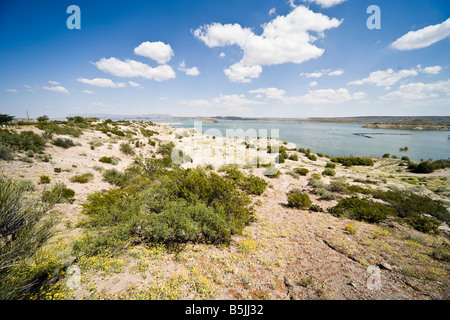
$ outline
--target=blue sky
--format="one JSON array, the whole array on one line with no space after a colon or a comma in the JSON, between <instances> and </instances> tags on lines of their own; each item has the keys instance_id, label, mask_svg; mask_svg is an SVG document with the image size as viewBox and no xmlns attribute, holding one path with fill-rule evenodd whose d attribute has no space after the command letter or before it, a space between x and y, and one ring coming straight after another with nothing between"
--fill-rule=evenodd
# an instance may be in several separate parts
<instances>
[{"instance_id":1,"label":"blue sky","mask_svg":"<svg viewBox=\"0 0 450 320\"><path fill-rule=\"evenodd\" d=\"M176 116L221 116L292 117L386 115L450 115L450 3L446 0L273 0L109 1L16 1L0 1L0 112L24 118L27 110L32 118L45 114L53 118L64 117L68 114L102 113L115 114L137 114L164 113ZM81 29L67 29L66 21L71 15L65 11L73 3L81 9ZM371 15L366 12L370 4L380 7L380 29L369 29L365 23Z\"/></svg>"}]
</instances>

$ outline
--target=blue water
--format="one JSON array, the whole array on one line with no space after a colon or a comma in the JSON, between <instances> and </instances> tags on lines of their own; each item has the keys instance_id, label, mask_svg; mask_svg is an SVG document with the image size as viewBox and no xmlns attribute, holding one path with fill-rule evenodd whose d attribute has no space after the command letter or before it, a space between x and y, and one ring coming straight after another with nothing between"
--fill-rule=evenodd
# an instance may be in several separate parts
<instances>
[{"instance_id":1,"label":"blue water","mask_svg":"<svg viewBox=\"0 0 450 320\"><path fill-rule=\"evenodd\" d=\"M267 130L267 135L271 136L271 132L275 133L278 128L279 140L293 142L300 148L310 149L314 152L335 156L351 155L356 156L373 156L380 157L386 153L399 157L407 156L414 161L430 159L448 159L450 155L450 131L430 131L396 130L363 128L361 124L334 124L312 123L269 122L251 121L222 121L214 123L202 123L202 132L213 135L221 134L226 137L226 129L242 129L250 137L254 137L254 131L256 135L265 136L263 129ZM189 128L194 128L194 121L180 121L172 127ZM361 133L372 138L355 135L353 133ZM408 151L399 151L399 148L408 147Z\"/></svg>"}]
</instances>

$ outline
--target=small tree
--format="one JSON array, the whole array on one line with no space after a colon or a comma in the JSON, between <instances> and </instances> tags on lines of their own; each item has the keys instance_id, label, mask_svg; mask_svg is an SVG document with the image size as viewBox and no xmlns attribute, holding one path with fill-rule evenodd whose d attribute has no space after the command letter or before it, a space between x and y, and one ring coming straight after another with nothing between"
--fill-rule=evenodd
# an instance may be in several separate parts
<instances>
[{"instance_id":1,"label":"small tree","mask_svg":"<svg viewBox=\"0 0 450 320\"><path fill-rule=\"evenodd\" d=\"M0 114L0 125L1 125L5 124L13 120L14 118L14 116L11 116L7 114Z\"/></svg>"},{"instance_id":2,"label":"small tree","mask_svg":"<svg viewBox=\"0 0 450 320\"><path fill-rule=\"evenodd\" d=\"M50 118L46 115L45 115L38 117L36 120L39 122L47 122L49 119Z\"/></svg>"}]
</instances>

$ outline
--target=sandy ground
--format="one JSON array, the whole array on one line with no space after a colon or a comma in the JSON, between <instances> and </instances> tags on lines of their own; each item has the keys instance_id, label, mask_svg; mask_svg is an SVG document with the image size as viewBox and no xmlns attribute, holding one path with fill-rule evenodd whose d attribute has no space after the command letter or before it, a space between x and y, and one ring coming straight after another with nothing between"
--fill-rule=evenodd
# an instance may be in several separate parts
<instances>
[{"instance_id":1,"label":"sandy ground","mask_svg":"<svg viewBox=\"0 0 450 320\"><path fill-rule=\"evenodd\" d=\"M264 169L249 165L259 151L269 161L272 156L255 148L245 148L244 139L231 140L220 137L204 136L189 129L175 129L164 125L147 127L160 133L154 139L176 142L177 146L192 158L192 162L182 164L184 168L211 164L215 170L228 161L239 163L244 170L266 179L270 184L263 196L253 196L257 221L246 228L242 236L234 236L231 245L226 247L199 244L186 246L179 254L169 253L162 247L136 247L125 250L119 257L106 261L98 268L81 267L81 282L70 294L69 298L80 299L391 299L450 299L449 262L432 258L432 251L445 246L448 254L449 242L446 226L442 226L441 236L429 236L390 220L377 225L337 218L323 212L310 212L286 207L286 193L295 187L310 192L312 187L307 186L311 173L322 173L328 159L319 157L317 161L311 161L299 152L299 161L287 160L278 167L284 174L295 167L301 166L309 169L310 174L296 178L286 173L273 180L263 175ZM34 158L32 164L21 161L0 161L0 173L8 177L33 181L37 191L47 190L57 182L63 182L77 193L72 204L57 204L53 210L59 213L62 221L54 241L69 244L83 234L77 223L82 220L81 205L91 192L110 189L111 185L102 180L101 168L123 170L133 162L133 156L124 156L119 150L119 143L129 140L112 139L99 131L87 130L78 138L69 137L78 145L67 150L48 144L44 153L52 155L48 163ZM369 179L378 181L376 187L383 188L394 185L401 188L408 188L448 202L448 194L437 194L430 190L440 187L449 189L450 170L441 170L425 176L430 178L426 184L413 184L409 177L419 177L402 169L396 160L380 159L374 167L336 167L336 177L345 177L347 181ZM142 135L136 133L132 141L140 140L147 145L134 149L138 155L150 156L158 146L150 146ZM69 182L71 176L87 172L94 173L94 180L84 184ZM338 200L325 201L310 193L312 201L325 209L334 206ZM105 164L98 161L101 156L113 156L121 158L117 165ZM51 185L38 184L40 175L48 175L51 179ZM94 140L104 143L92 151L89 142ZM349 234L344 228L351 224L356 230L356 234ZM258 139L246 139L248 144L258 146ZM112 271L107 271L106 265L120 265ZM23 130L41 131L35 128L24 128ZM53 172L55 167L62 169L60 173ZM296 147L288 142L286 148ZM330 177L323 177L323 181L330 181Z\"/></svg>"}]
</instances>

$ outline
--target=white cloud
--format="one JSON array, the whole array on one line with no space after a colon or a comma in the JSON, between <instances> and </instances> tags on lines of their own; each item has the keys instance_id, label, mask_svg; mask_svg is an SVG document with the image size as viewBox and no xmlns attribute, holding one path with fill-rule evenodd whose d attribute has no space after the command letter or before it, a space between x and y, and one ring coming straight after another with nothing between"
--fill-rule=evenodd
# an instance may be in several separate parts
<instances>
[{"instance_id":1,"label":"white cloud","mask_svg":"<svg viewBox=\"0 0 450 320\"><path fill-rule=\"evenodd\" d=\"M17 93L19 91L15 89L6 89L5 92L13 93Z\"/></svg>"},{"instance_id":2,"label":"white cloud","mask_svg":"<svg viewBox=\"0 0 450 320\"><path fill-rule=\"evenodd\" d=\"M417 65L415 68L407 69L403 69L396 72L391 68L389 68L386 70L381 70L375 71L370 73L369 76L363 79L349 82L348 84L352 85L373 84L377 86L382 86L389 87L395 84L401 80L409 77L416 76L420 73L433 74L438 74L442 70L442 66L425 67L423 69L421 65Z\"/></svg>"},{"instance_id":3,"label":"white cloud","mask_svg":"<svg viewBox=\"0 0 450 320\"><path fill-rule=\"evenodd\" d=\"M342 3L347 0L303 0L303 2L314 2L321 6L323 8L329 8Z\"/></svg>"},{"instance_id":4,"label":"white cloud","mask_svg":"<svg viewBox=\"0 0 450 320\"><path fill-rule=\"evenodd\" d=\"M261 93L265 94L267 98L272 99L283 99L284 96L286 92L285 90L275 88L271 87L272 88L261 88L253 90L250 90L249 93Z\"/></svg>"},{"instance_id":5,"label":"white cloud","mask_svg":"<svg viewBox=\"0 0 450 320\"><path fill-rule=\"evenodd\" d=\"M345 72L341 69L337 69L339 70L335 70L328 73L329 76L339 76L343 74Z\"/></svg>"},{"instance_id":6,"label":"white cloud","mask_svg":"<svg viewBox=\"0 0 450 320\"><path fill-rule=\"evenodd\" d=\"M317 71L310 73L300 73L301 76L305 76L308 78L317 78L321 77L325 75L332 76L339 76L343 74L345 72L341 69L332 70L330 69L322 69L324 70Z\"/></svg>"},{"instance_id":7,"label":"white cloud","mask_svg":"<svg viewBox=\"0 0 450 320\"><path fill-rule=\"evenodd\" d=\"M268 15L272 15L276 13L276 8L271 8L268 13Z\"/></svg>"},{"instance_id":8,"label":"white cloud","mask_svg":"<svg viewBox=\"0 0 450 320\"><path fill-rule=\"evenodd\" d=\"M260 74L262 71L262 67L259 65L249 65L251 66L240 64L242 63L238 63L231 65L229 68L224 70L224 73L228 76L229 80L233 82L250 83L252 78L258 78Z\"/></svg>"},{"instance_id":9,"label":"white cloud","mask_svg":"<svg viewBox=\"0 0 450 320\"><path fill-rule=\"evenodd\" d=\"M221 107L231 109L238 107L241 107L251 105L256 105L265 104L266 102L247 99L244 94L238 94L224 95L220 95L209 100L201 99L183 100L178 103L190 106L211 107Z\"/></svg>"},{"instance_id":10,"label":"white cloud","mask_svg":"<svg viewBox=\"0 0 450 320\"><path fill-rule=\"evenodd\" d=\"M347 84L352 85L360 85L368 83L369 84L374 84L377 86L391 86L395 84L402 79L409 77L418 75L418 71L415 69L404 69L397 72L390 68L386 70L381 70L375 71L370 73L368 77L360 80L352 81Z\"/></svg>"},{"instance_id":11,"label":"white cloud","mask_svg":"<svg viewBox=\"0 0 450 320\"><path fill-rule=\"evenodd\" d=\"M81 92L88 94L94 94L94 92L90 90L84 90Z\"/></svg>"},{"instance_id":12,"label":"white cloud","mask_svg":"<svg viewBox=\"0 0 450 320\"><path fill-rule=\"evenodd\" d=\"M223 58L224 57L227 55L223 52L222 51L219 55L219 57Z\"/></svg>"},{"instance_id":13,"label":"white cloud","mask_svg":"<svg viewBox=\"0 0 450 320\"><path fill-rule=\"evenodd\" d=\"M109 79L103 78L96 78L92 79L78 78L77 81L94 86L102 87L121 88L126 86L125 83L116 83Z\"/></svg>"},{"instance_id":14,"label":"white cloud","mask_svg":"<svg viewBox=\"0 0 450 320\"><path fill-rule=\"evenodd\" d=\"M435 66L431 67L426 67L420 70L424 73L434 75L439 74L442 69L442 67L440 66Z\"/></svg>"},{"instance_id":15,"label":"white cloud","mask_svg":"<svg viewBox=\"0 0 450 320\"><path fill-rule=\"evenodd\" d=\"M67 94L69 94L69 91L65 88L61 86L52 86L54 87L43 86L42 88L46 90Z\"/></svg>"},{"instance_id":16,"label":"white cloud","mask_svg":"<svg viewBox=\"0 0 450 320\"><path fill-rule=\"evenodd\" d=\"M129 82L130 86L135 87L140 87L140 84L132 81L128 81L128 84Z\"/></svg>"},{"instance_id":17,"label":"white cloud","mask_svg":"<svg viewBox=\"0 0 450 320\"><path fill-rule=\"evenodd\" d=\"M263 31L261 35L257 35L249 28L244 28L237 24L226 24L214 23L202 26L193 31L194 36L205 43L209 47L229 46L236 45L242 49L243 53L242 60L224 71L231 81L250 82L250 78L257 78L262 70L262 66L289 63L299 63L319 57L323 54L324 50L313 45L312 42L323 36L325 30L338 27L343 21L334 18L330 18L320 13L316 13L303 6L298 6L285 16L278 16L266 24L262 25ZM253 76L242 76L242 73L249 73ZM251 68L257 66L259 68Z\"/></svg>"},{"instance_id":18,"label":"white cloud","mask_svg":"<svg viewBox=\"0 0 450 320\"><path fill-rule=\"evenodd\" d=\"M193 76L197 76L201 73L200 72L197 67L187 68L186 68L184 60L179 64L178 70L185 72L188 75Z\"/></svg>"},{"instance_id":19,"label":"white cloud","mask_svg":"<svg viewBox=\"0 0 450 320\"><path fill-rule=\"evenodd\" d=\"M408 50L419 49L427 47L450 36L450 17L447 20L439 24L428 26L419 30L415 31L411 31L394 41L391 45L392 48L399 50Z\"/></svg>"},{"instance_id":20,"label":"white cloud","mask_svg":"<svg viewBox=\"0 0 450 320\"><path fill-rule=\"evenodd\" d=\"M47 81L51 84L56 86L61 84L60 83L55 81Z\"/></svg>"},{"instance_id":21,"label":"white cloud","mask_svg":"<svg viewBox=\"0 0 450 320\"><path fill-rule=\"evenodd\" d=\"M170 44L165 44L161 41L155 42L151 42L147 41L142 43L134 49L134 54L150 58L154 60L160 64L164 64L168 62L174 54Z\"/></svg>"},{"instance_id":22,"label":"white cloud","mask_svg":"<svg viewBox=\"0 0 450 320\"><path fill-rule=\"evenodd\" d=\"M171 79L176 77L175 73L171 66L167 65L160 65L154 68L146 64L133 60L128 59L124 61L112 57L108 59L102 57L98 62L94 63L101 71L120 77L142 77L148 79L152 79L156 81L163 81Z\"/></svg>"},{"instance_id":23,"label":"white cloud","mask_svg":"<svg viewBox=\"0 0 450 320\"><path fill-rule=\"evenodd\" d=\"M166 100L169 98L167 97L159 97L159 100Z\"/></svg>"},{"instance_id":24,"label":"white cloud","mask_svg":"<svg viewBox=\"0 0 450 320\"><path fill-rule=\"evenodd\" d=\"M449 96L450 90L450 79L446 81L440 81L432 83L427 84L421 83L410 83L405 85L401 85L397 91L391 92L379 98L385 100L415 100L424 99L435 98L439 97L439 92Z\"/></svg>"},{"instance_id":25,"label":"white cloud","mask_svg":"<svg viewBox=\"0 0 450 320\"><path fill-rule=\"evenodd\" d=\"M295 104L303 103L308 104L336 104L345 102L353 100L358 100L363 98L367 95L363 92L359 91L355 93L351 94L348 90L344 88L336 89L326 89L310 90L307 94L300 96L288 97L284 99L284 103Z\"/></svg>"},{"instance_id":26,"label":"white cloud","mask_svg":"<svg viewBox=\"0 0 450 320\"><path fill-rule=\"evenodd\" d=\"M318 85L317 81L313 81L309 83L309 86L314 87Z\"/></svg>"}]
</instances>

